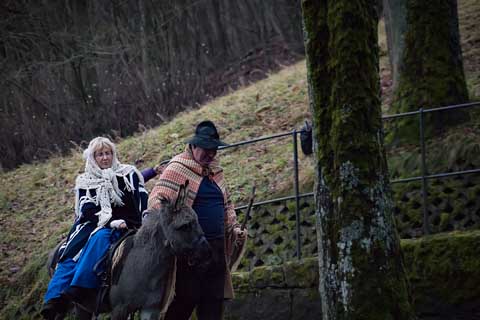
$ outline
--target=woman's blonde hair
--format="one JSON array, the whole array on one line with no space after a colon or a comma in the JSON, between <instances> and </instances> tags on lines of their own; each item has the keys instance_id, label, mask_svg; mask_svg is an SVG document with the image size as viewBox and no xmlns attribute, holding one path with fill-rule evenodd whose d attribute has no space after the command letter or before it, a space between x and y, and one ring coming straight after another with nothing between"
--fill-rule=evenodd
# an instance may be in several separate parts
<instances>
[{"instance_id":1,"label":"woman's blonde hair","mask_svg":"<svg viewBox=\"0 0 480 320\"><path fill-rule=\"evenodd\" d=\"M103 148L107 148L111 149L113 158L112 161L112 168L115 169L119 162L118 161L116 147L114 143L107 138L105 137L96 137L90 141L88 148L84 150L83 155L84 158L87 162L92 161L92 164L96 164L95 159L94 161L95 155L95 151L101 150Z\"/></svg>"}]
</instances>

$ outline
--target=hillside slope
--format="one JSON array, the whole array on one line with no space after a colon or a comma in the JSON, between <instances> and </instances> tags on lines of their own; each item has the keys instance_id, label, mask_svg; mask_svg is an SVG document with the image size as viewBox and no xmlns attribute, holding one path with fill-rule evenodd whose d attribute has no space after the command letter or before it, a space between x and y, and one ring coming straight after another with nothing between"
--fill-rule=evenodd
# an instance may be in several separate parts
<instances>
[{"instance_id":1,"label":"hillside slope","mask_svg":"<svg viewBox=\"0 0 480 320\"><path fill-rule=\"evenodd\" d=\"M25 299L21 304L36 303L45 287L46 279L36 280L37 270L42 270L47 251L66 234L72 222L74 198L73 189L75 176L84 169L80 150L74 150L71 157L55 157L44 163L25 165L14 171L2 174L0 190L1 229L6 231L0 234L1 257L0 264L1 298L4 305L6 296L21 294ZM304 63L300 63L282 71L266 80L215 100L198 110L181 114L170 123L119 142L118 147L121 162L136 163L139 168L154 165L184 149L184 140L192 134L196 123L204 119L211 119L218 125L222 138L228 142L235 142L259 136L290 130L308 118L305 73ZM221 151L221 161L225 169L234 200L238 203L249 190L255 179L258 187L258 199L288 191L292 188L291 169L291 139L280 139L246 147ZM153 182L146 186L151 188Z\"/></svg>"},{"instance_id":2,"label":"hillside slope","mask_svg":"<svg viewBox=\"0 0 480 320\"><path fill-rule=\"evenodd\" d=\"M69 157L53 157L48 162L22 166L14 171L1 174L0 199L0 298L0 318L26 318L37 312L48 279L43 266L47 253L68 231L73 219L73 188L75 176L84 169L79 147ZM153 165L181 151L184 146L183 141L193 133L195 124L204 119L210 119L219 125L221 137L228 142L236 142L260 136L296 129L309 117L305 66L303 61L263 80L217 99L197 110L182 113L169 123L118 142L121 161L127 163L136 163L139 168ZM257 199L261 200L292 193L293 185L291 139L285 138L260 143L246 147L230 149L219 153L230 185L234 201L239 204L244 201L254 181L257 185ZM480 32L477 27L480 15L480 5L474 0L459 1L462 42L464 50L466 72L471 94L475 97L480 91L478 55L480 48ZM310 191L313 183L311 160L300 154L300 168L301 192ZM383 100L388 102L388 66L384 55L382 62L382 78L386 95ZM469 133L474 141L480 137L478 123L473 123ZM396 168L401 167L404 162L399 161L392 163ZM454 133L459 137L463 134L458 128ZM406 151L416 151L413 146ZM402 172L394 171L401 177ZM146 187L151 188L154 181Z\"/></svg>"}]
</instances>

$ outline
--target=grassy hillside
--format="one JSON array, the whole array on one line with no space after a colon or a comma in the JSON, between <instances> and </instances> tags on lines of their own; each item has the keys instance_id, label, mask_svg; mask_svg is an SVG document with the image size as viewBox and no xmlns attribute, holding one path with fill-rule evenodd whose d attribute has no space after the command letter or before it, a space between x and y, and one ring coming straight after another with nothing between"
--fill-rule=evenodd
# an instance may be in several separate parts
<instances>
[{"instance_id":1,"label":"grassy hillside","mask_svg":"<svg viewBox=\"0 0 480 320\"><path fill-rule=\"evenodd\" d=\"M84 169L80 149L72 151L72 155L67 157L53 157L48 162L22 166L14 171L0 174L0 229L0 318L29 318L36 313L48 280L44 268L47 252L65 235L72 223L74 198L73 194L74 178ZM210 119L218 124L222 138L230 143L298 128L309 115L307 100L306 72L303 61L262 81L217 99L198 109L180 114L172 122L154 129L142 132L133 137L118 142L121 162L136 163L139 168L150 167L184 149L183 141L192 134L196 123L204 119ZM231 188L234 201L238 204L244 202L254 180L257 185L257 200L266 199L291 193L293 189L291 139L285 138L223 151L219 154ZM474 0L459 0L462 41L465 59L465 68L471 94L475 98L480 94L480 68L479 64L480 36L478 25L480 18L480 4ZM400 177L405 172L401 169L407 160L418 163L418 159L404 160L406 152L416 153L416 146L404 146L402 150L392 150L392 170ZM311 160L300 154L300 176L302 192L310 191L313 183ZM390 75L385 54L381 61L382 82L384 86L384 108L388 111L389 91L388 80ZM473 123L467 130L473 143L480 141L479 124ZM465 127L450 131L458 137L464 136ZM382 52L386 52L384 35L380 32ZM431 142L432 146L445 137L439 137ZM459 139L450 139L453 144ZM153 181L147 187L152 188Z\"/></svg>"},{"instance_id":2,"label":"grassy hillside","mask_svg":"<svg viewBox=\"0 0 480 320\"><path fill-rule=\"evenodd\" d=\"M2 304L6 304L12 295L18 304L25 305L38 303L46 284L43 266L48 250L65 235L72 223L74 198L73 189L75 176L84 169L80 151L74 151L71 157L55 157L45 163L23 166L16 170L1 175L2 183L0 190L1 228L0 241L2 256L0 261L1 293ZM139 168L154 165L184 149L184 140L192 134L196 123L204 119L212 119L219 127L222 138L229 143L264 135L290 130L308 119L304 62L281 71L266 80L218 99L197 110L181 114L168 124L119 142L118 146L121 161L127 163L138 163ZM288 192L292 189L291 168L291 139L281 139L238 149L231 149L221 152L222 163L225 167L234 200L239 203L249 191L254 180L258 185L258 200ZM305 168L310 168L309 160L301 158ZM13 312L17 305L10 304L7 312ZM302 170L302 180L309 174ZM37 279L37 273L43 275Z\"/></svg>"}]
</instances>

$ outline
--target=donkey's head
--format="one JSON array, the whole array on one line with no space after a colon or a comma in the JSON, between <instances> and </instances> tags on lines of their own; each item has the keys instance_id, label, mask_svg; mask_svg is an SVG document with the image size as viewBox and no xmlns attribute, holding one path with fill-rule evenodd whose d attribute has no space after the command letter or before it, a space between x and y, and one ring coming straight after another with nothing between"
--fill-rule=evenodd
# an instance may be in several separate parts
<instances>
[{"instance_id":1,"label":"donkey's head","mask_svg":"<svg viewBox=\"0 0 480 320\"><path fill-rule=\"evenodd\" d=\"M184 185L180 185L177 199L174 204L167 201L163 201L160 215L164 232L167 240L171 248L176 255L189 255L192 259L200 261L204 259L209 259L211 254L210 248L206 239L203 231L198 221L197 215L193 209L185 204L188 194L188 185L189 181L187 180Z\"/></svg>"}]
</instances>

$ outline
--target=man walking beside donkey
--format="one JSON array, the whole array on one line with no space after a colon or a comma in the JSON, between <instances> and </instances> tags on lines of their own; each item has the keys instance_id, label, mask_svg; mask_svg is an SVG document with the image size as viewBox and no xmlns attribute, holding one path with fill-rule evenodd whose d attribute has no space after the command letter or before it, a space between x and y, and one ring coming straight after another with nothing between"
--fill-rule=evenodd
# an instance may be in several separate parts
<instances>
[{"instance_id":1,"label":"man walking beside donkey","mask_svg":"<svg viewBox=\"0 0 480 320\"><path fill-rule=\"evenodd\" d=\"M216 156L218 147L226 144L221 141L216 127L213 122L206 120L197 125L194 136L188 140L185 151L171 160L150 194L148 205L149 209L158 209L161 205L160 199L166 199L172 202L176 200L179 186L189 180L188 189L187 203L197 213L198 219L212 250L212 259L200 267L189 264L188 257L178 257L176 267L175 295L166 313L166 320L188 320L195 309L198 320L212 320L223 319L223 300L233 298L233 290L230 271L231 266L236 265L242 254L232 256L233 252L242 252L247 238L247 231L242 229L239 223L228 193L222 170L219 166Z\"/></svg>"}]
</instances>

